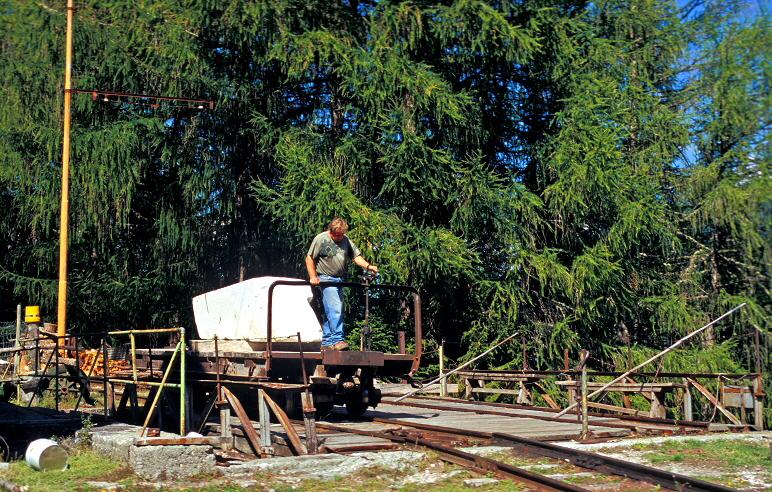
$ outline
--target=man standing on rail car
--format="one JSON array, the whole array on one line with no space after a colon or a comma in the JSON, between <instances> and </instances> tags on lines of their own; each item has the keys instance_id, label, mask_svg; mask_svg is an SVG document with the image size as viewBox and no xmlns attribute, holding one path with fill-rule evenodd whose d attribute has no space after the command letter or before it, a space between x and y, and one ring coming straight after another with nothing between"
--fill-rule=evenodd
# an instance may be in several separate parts
<instances>
[{"instance_id":1,"label":"man standing on rail car","mask_svg":"<svg viewBox=\"0 0 772 492\"><path fill-rule=\"evenodd\" d=\"M318 285L322 282L343 282L346 271L347 259L351 258L355 264L370 272L377 273L378 267L366 261L356 246L349 239L346 235L348 225L342 218L335 218L329 223L326 231L315 236L308 251L305 261L311 285ZM349 350L349 345L344 341L343 322L343 288L335 286L320 287L325 315L323 325L322 350Z\"/></svg>"}]
</instances>

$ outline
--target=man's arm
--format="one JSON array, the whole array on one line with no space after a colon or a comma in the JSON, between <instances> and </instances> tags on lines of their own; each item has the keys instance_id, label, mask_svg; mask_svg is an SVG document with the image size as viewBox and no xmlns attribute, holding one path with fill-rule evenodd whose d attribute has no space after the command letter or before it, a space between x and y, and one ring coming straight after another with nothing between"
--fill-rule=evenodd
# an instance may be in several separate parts
<instances>
[{"instance_id":1,"label":"man's arm","mask_svg":"<svg viewBox=\"0 0 772 492\"><path fill-rule=\"evenodd\" d=\"M311 285L319 285L320 281L316 274L315 263L313 259L309 254L305 258L305 262Z\"/></svg>"},{"instance_id":2,"label":"man's arm","mask_svg":"<svg viewBox=\"0 0 772 492\"><path fill-rule=\"evenodd\" d=\"M371 264L364 259L362 255L357 255L353 260L354 263L362 268L370 271L374 273L378 273L378 266Z\"/></svg>"}]
</instances>

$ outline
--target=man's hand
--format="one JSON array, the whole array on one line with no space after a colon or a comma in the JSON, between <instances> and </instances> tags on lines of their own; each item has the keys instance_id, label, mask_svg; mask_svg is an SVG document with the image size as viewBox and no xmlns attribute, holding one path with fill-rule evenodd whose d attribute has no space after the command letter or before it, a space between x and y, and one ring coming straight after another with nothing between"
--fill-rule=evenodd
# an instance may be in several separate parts
<instances>
[{"instance_id":1,"label":"man's hand","mask_svg":"<svg viewBox=\"0 0 772 492\"><path fill-rule=\"evenodd\" d=\"M307 270L309 276L309 280L311 285L319 285L320 281L316 273L315 262L311 256L307 255L305 258L305 262Z\"/></svg>"}]
</instances>

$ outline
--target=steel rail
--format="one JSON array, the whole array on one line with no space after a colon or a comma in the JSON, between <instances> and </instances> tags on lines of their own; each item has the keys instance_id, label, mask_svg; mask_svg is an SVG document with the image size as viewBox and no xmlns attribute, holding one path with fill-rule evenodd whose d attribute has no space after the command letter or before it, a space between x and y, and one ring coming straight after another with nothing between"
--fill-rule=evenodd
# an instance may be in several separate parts
<instances>
[{"instance_id":1,"label":"steel rail","mask_svg":"<svg viewBox=\"0 0 772 492\"><path fill-rule=\"evenodd\" d=\"M683 491L718 492L732 492L736 489L663 470L554 444L516 436L507 433L464 430L409 422L393 419L372 418L374 422L410 427L448 434L490 439L496 443L511 447L520 453L553 459L607 475L615 475L669 489ZM445 446L435 444L426 439L406 436L393 436L379 431L365 431L324 423L316 425L333 430L389 439L396 442L411 442L441 453L451 453L465 460L470 456L475 458L474 463L485 463L490 467L496 466L501 470L500 462L481 457ZM508 468L524 471L501 462L507 472L520 473ZM497 469L483 468L484 474ZM586 490L576 489L556 488L550 490ZM488 461L495 462L488 465Z\"/></svg>"},{"instance_id":2,"label":"steel rail","mask_svg":"<svg viewBox=\"0 0 772 492\"><path fill-rule=\"evenodd\" d=\"M456 449L452 447L436 444L428 440L420 438L414 438L407 436L404 440L429 449L437 453L439 457L445 461L457 464L481 473L491 473L515 480L531 488L541 491L559 491L576 492L589 490L584 488L564 482L495 460Z\"/></svg>"},{"instance_id":3,"label":"steel rail","mask_svg":"<svg viewBox=\"0 0 772 492\"><path fill-rule=\"evenodd\" d=\"M408 406L436 410L452 411L509 417L522 417L554 422L577 423L576 418L562 417L553 417L519 413L514 412L492 411L468 408L456 408L450 409L445 406L413 402L404 402L384 401L383 403L393 405ZM629 429L634 431L643 425L637 425L633 423L627 424L619 422L605 422L599 422L591 423L591 425L613 428L620 428ZM673 421L667 421L662 424L673 426Z\"/></svg>"},{"instance_id":4,"label":"steel rail","mask_svg":"<svg viewBox=\"0 0 772 492\"><path fill-rule=\"evenodd\" d=\"M618 475L670 489L682 491L730 492L736 489L671 472L651 467L566 447L550 443L537 441L504 433L493 432L491 436L495 439L506 441L513 444L515 449L525 452L572 463L576 466L593 470L606 474Z\"/></svg>"},{"instance_id":5,"label":"steel rail","mask_svg":"<svg viewBox=\"0 0 772 492\"><path fill-rule=\"evenodd\" d=\"M437 453L440 459L466 468L482 474L493 473L502 477L512 479L527 486L532 489L539 491L583 492L587 489L563 482L489 458L462 451L451 447L437 444L425 439L406 436L394 436L382 432L361 430L317 421L317 426L325 429L385 439L398 443L409 443L429 449ZM446 429L449 433L453 433L453 429Z\"/></svg>"}]
</instances>

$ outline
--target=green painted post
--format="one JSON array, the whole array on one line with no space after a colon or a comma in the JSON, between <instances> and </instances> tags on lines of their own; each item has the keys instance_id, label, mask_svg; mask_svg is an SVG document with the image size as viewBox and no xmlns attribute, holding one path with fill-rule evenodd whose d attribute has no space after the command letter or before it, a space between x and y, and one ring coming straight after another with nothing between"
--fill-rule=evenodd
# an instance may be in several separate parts
<instances>
[{"instance_id":1,"label":"green painted post","mask_svg":"<svg viewBox=\"0 0 772 492\"><path fill-rule=\"evenodd\" d=\"M182 436L186 435L187 431L186 419L187 411L186 388L186 360L185 337L185 329L181 327L180 330L180 340L178 344L181 352L180 357L180 435Z\"/></svg>"}]
</instances>

